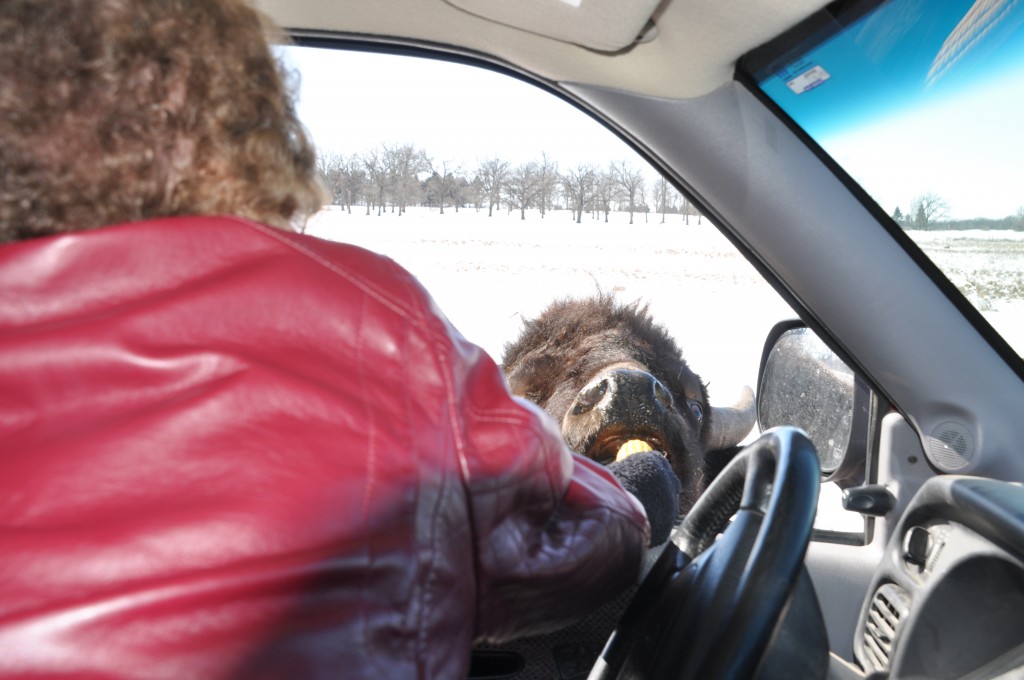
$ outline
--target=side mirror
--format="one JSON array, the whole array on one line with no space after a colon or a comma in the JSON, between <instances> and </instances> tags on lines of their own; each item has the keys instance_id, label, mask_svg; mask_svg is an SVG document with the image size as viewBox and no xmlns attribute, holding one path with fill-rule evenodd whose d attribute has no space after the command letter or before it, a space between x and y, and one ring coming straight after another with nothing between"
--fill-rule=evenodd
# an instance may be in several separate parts
<instances>
[{"instance_id":1,"label":"side mirror","mask_svg":"<svg viewBox=\"0 0 1024 680\"><path fill-rule=\"evenodd\" d=\"M822 481L848 482L842 486L861 483L866 459L873 396L866 384L808 328L800 322L788 321L776 325L767 338L760 366L757 395L757 418L761 430L783 425L797 426L807 433L817 449L822 471Z\"/></svg>"}]
</instances>

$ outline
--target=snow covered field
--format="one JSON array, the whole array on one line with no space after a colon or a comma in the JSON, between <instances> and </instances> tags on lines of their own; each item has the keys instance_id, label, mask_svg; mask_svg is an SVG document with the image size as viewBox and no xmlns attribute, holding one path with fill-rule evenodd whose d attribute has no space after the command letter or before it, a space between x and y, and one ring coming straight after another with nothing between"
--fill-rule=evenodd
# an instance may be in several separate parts
<instances>
[{"instance_id":1,"label":"snow covered field","mask_svg":"<svg viewBox=\"0 0 1024 680\"><path fill-rule=\"evenodd\" d=\"M523 319L534 316L557 297L589 295L601 289L629 301L638 299L648 303L654 316L675 337L692 369L708 383L713 403L731 402L743 385L757 386L757 373L765 336L777 321L797 316L706 219L700 225L694 216L687 225L682 215L663 216L636 214L632 226L627 213L611 213L608 223L585 214L581 225L573 222L568 212L527 212L525 220L501 210L488 219L486 211L410 208L405 215L367 213L364 207L353 207L351 214L332 207L313 217L306 231L328 239L356 244L387 255L417 275L461 333L499 359L505 344L517 336ZM1024 233L1003 231L910 231L910 235L961 287L968 286L970 297L1017 349L1024 347Z\"/></svg>"},{"instance_id":2,"label":"snow covered field","mask_svg":"<svg viewBox=\"0 0 1024 680\"><path fill-rule=\"evenodd\" d=\"M674 335L691 367L708 383L713 403L731 402L744 384L754 386L764 338L775 322L796 315L709 222L669 215L663 225L659 214L636 214L631 226L626 213L612 213L609 222L586 215L578 225L566 211L549 212L544 218L528 210L526 220L499 210L489 219L485 211L411 208L401 217L391 213L366 215L366 208L356 207L350 214L338 208L327 209L313 219L307 232L330 239L354 243L390 256L419 277L458 329L499 359L505 343L517 337L523 318L531 318L557 297L589 295L599 289L613 292L627 302L638 299L650 304L653 315ZM943 268L1019 352L1024 346L1024 232L909 232L912 237Z\"/></svg>"},{"instance_id":3,"label":"snow covered field","mask_svg":"<svg viewBox=\"0 0 1024 680\"><path fill-rule=\"evenodd\" d=\"M391 213L366 215L366 208L355 207L350 214L336 207L325 210L312 220L306 232L333 240L353 243L390 256L417 276L458 329L500 361L503 345L518 336L523 319L533 317L557 297L590 295L599 289L614 292L623 301L642 300L678 342L689 364L708 384L713 404L733 402L744 384L755 387L764 338L776 322L797 316L711 224L671 214L662 225L660 215L636 215L631 226L626 214L611 214L609 223L585 215L581 224L573 223L569 212L528 213L525 221L499 210L489 219L485 211L446 209L443 216L436 210L411 208L401 217ZM1024 234L1001 232L920 232L911 234L943 268L953 267L954 282L975 281L985 289L984 312L1018 349L1024 346ZM824 486L817 527L859 531L860 516L842 511L837 488Z\"/></svg>"},{"instance_id":4,"label":"snow covered field","mask_svg":"<svg viewBox=\"0 0 1024 680\"><path fill-rule=\"evenodd\" d=\"M967 230L955 232L909 231L909 235L1010 343L1018 352L1024 354L1024 232L1004 231Z\"/></svg>"},{"instance_id":5,"label":"snow covered field","mask_svg":"<svg viewBox=\"0 0 1024 680\"><path fill-rule=\"evenodd\" d=\"M365 214L365 208L355 207L351 215L334 207L315 217L306 232L330 239L354 243L388 255L417 275L458 329L498 359L505 344L517 337L523 319L533 317L557 297L590 295L599 289L613 292L624 301L641 300L648 303L654 316L675 337L691 367L706 381L714 403L733 401L744 384L754 386L764 338L775 322L795 315L711 224L672 214L660 225L661 215L635 215L633 225L628 224L628 214L612 214L609 223L585 215L581 224L574 223L568 212L528 213L525 221L499 210L489 219L485 211L446 209L444 215L435 210L410 208L404 216Z\"/></svg>"}]
</instances>

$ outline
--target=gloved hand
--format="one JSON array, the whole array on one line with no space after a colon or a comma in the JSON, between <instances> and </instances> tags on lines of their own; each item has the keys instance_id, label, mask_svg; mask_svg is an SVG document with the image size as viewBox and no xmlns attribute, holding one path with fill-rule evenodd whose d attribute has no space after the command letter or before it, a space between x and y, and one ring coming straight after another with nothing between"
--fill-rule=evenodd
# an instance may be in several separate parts
<instances>
[{"instance_id":1,"label":"gloved hand","mask_svg":"<svg viewBox=\"0 0 1024 680\"><path fill-rule=\"evenodd\" d=\"M648 451L634 454L606 466L622 486L639 500L645 509L651 529L651 546L658 545L666 541L678 515L679 495L681 491L681 484L672 469L668 461L660 452Z\"/></svg>"}]
</instances>

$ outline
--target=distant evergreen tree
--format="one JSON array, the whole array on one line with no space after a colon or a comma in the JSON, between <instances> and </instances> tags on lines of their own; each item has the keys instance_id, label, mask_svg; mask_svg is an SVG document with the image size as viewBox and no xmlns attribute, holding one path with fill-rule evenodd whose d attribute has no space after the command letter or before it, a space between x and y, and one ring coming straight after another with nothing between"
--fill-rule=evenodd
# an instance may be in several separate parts
<instances>
[{"instance_id":1,"label":"distant evergreen tree","mask_svg":"<svg viewBox=\"0 0 1024 680\"><path fill-rule=\"evenodd\" d=\"M924 204L919 202L917 212L914 219L914 225L916 229L924 230L928 228L929 219L926 213Z\"/></svg>"},{"instance_id":2,"label":"distant evergreen tree","mask_svg":"<svg viewBox=\"0 0 1024 680\"><path fill-rule=\"evenodd\" d=\"M949 209L947 202L935 193L929 192L916 198L911 205L911 210L914 214L913 223L913 228L923 230L941 228L941 222L947 218Z\"/></svg>"},{"instance_id":3,"label":"distant evergreen tree","mask_svg":"<svg viewBox=\"0 0 1024 680\"><path fill-rule=\"evenodd\" d=\"M893 220L898 224L903 225L905 218L900 208L897 206L894 211L892 215Z\"/></svg>"}]
</instances>

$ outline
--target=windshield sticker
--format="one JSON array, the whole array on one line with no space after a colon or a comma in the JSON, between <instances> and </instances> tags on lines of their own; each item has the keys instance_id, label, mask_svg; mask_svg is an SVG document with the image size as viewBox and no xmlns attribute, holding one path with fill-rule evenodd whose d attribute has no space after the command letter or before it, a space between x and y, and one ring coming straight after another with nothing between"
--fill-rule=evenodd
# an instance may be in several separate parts
<instances>
[{"instance_id":1,"label":"windshield sticker","mask_svg":"<svg viewBox=\"0 0 1024 680\"><path fill-rule=\"evenodd\" d=\"M786 82L787 87L797 95L803 94L819 86L830 78L830 74L819 65L815 65L806 71Z\"/></svg>"}]
</instances>

